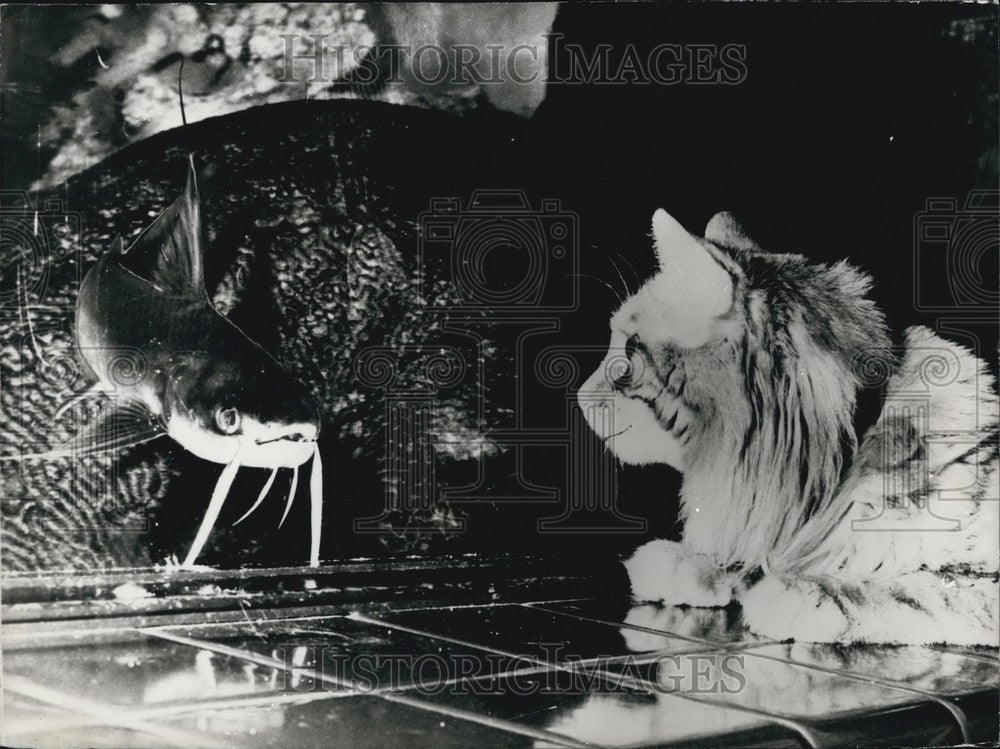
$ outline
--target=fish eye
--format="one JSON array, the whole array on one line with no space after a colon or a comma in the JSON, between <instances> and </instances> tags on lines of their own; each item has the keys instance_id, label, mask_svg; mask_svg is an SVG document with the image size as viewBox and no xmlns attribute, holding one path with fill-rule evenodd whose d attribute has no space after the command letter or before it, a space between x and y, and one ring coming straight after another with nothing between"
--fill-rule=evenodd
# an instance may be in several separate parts
<instances>
[{"instance_id":1,"label":"fish eye","mask_svg":"<svg viewBox=\"0 0 1000 749\"><path fill-rule=\"evenodd\" d=\"M218 408L215 413L215 422L219 430L225 434L233 434L239 430L241 422L241 416L236 408Z\"/></svg>"}]
</instances>

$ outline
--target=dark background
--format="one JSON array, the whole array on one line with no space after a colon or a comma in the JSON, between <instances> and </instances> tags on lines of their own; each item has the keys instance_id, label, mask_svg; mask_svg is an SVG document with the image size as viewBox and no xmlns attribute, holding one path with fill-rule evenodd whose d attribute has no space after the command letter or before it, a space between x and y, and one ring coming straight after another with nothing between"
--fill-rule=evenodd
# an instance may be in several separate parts
<instances>
[{"instance_id":1,"label":"dark background","mask_svg":"<svg viewBox=\"0 0 1000 749\"><path fill-rule=\"evenodd\" d=\"M553 31L584 45L633 43L642 51L664 42L746 44L748 78L737 86L551 86L530 128L554 190L584 215L586 272L612 279L615 273L598 267L608 251L628 256L641 275L651 269L648 221L654 208L664 206L691 231L700 232L715 211L731 210L766 250L798 252L823 263L846 258L875 278L873 295L888 315L894 334L915 323L948 330L944 335L970 346L996 369L997 230L978 265L983 289L991 289L992 308L925 311L916 309L918 287L939 293L949 280L944 272L915 274L916 259L933 259L915 241L914 221L929 197L952 197L962 206L970 189L997 189L997 9L915 4L787 5L571 5L561 8ZM626 513L650 516L654 528L669 527L677 477L668 469L627 467L622 473L621 502ZM600 313L616 304L610 296L600 305L601 285L584 286ZM977 43L965 40L962 29L979 28ZM583 326L601 324L584 316ZM986 221L997 224L995 209Z\"/></svg>"},{"instance_id":2,"label":"dark background","mask_svg":"<svg viewBox=\"0 0 1000 749\"><path fill-rule=\"evenodd\" d=\"M962 204L970 189L997 188L997 121L996 10L940 5L660 5L568 5L560 10L554 30L585 45L630 42L645 50L661 42L746 44L748 79L738 86L551 86L533 124L561 193L579 200L595 232L590 241L640 254L651 210L662 205L692 230L700 230L716 210L733 211L767 250L801 252L818 260L848 259L868 270L876 279L878 296L897 324L933 323L937 315L915 315L912 296L914 248L913 219L931 197L953 197ZM977 43L964 42L962 29L979 28ZM984 267L984 282L996 290L995 273ZM991 351L996 339L983 342Z\"/></svg>"}]
</instances>

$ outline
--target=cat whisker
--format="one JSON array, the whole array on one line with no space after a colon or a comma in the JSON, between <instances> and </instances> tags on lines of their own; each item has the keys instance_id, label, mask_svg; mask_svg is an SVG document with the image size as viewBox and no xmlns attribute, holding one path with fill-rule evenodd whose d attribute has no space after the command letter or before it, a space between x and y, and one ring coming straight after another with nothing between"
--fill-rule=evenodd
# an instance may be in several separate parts
<instances>
[{"instance_id":1,"label":"cat whisker","mask_svg":"<svg viewBox=\"0 0 1000 749\"><path fill-rule=\"evenodd\" d=\"M621 280L623 285L623 292L626 298L631 295L629 289L628 285L622 273L614 259L611 255L607 255L608 259L618 276Z\"/></svg>"},{"instance_id":2,"label":"cat whisker","mask_svg":"<svg viewBox=\"0 0 1000 749\"><path fill-rule=\"evenodd\" d=\"M595 276L577 273L575 274L565 274L565 277L569 277L584 278L595 281L605 286L614 296L617 300L619 304L624 304L625 298L606 281Z\"/></svg>"},{"instance_id":3,"label":"cat whisker","mask_svg":"<svg viewBox=\"0 0 1000 749\"><path fill-rule=\"evenodd\" d=\"M612 250L623 262L629 269L635 281L637 287L642 285L642 281L630 260L619 251ZM626 283L626 289L628 289L628 285Z\"/></svg>"}]
</instances>

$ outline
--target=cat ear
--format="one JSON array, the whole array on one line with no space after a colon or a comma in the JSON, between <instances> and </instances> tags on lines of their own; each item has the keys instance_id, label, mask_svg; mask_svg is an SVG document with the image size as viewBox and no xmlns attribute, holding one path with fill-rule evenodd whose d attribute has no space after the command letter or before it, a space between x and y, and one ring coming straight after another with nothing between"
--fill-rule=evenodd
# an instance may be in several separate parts
<instances>
[{"instance_id":1,"label":"cat ear","mask_svg":"<svg viewBox=\"0 0 1000 749\"><path fill-rule=\"evenodd\" d=\"M691 234L663 209L658 209L652 217L652 231L662 279L672 303L682 306L690 313L706 317L716 317L729 311L733 300L733 283L730 275L712 255L699 239Z\"/></svg>"},{"instance_id":2,"label":"cat ear","mask_svg":"<svg viewBox=\"0 0 1000 749\"><path fill-rule=\"evenodd\" d=\"M707 225L705 232L705 238L717 245L728 248L759 251L761 247L757 243L750 239L741 223L729 212L719 212L714 215Z\"/></svg>"}]
</instances>

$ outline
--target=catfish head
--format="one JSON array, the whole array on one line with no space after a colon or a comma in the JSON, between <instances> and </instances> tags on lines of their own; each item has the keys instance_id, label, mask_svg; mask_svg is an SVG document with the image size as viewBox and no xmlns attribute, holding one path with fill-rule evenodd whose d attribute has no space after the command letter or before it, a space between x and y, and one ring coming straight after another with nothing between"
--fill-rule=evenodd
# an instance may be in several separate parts
<instances>
[{"instance_id":1,"label":"catfish head","mask_svg":"<svg viewBox=\"0 0 1000 749\"><path fill-rule=\"evenodd\" d=\"M92 432L77 436L91 446L133 444L166 434L200 458L225 465L184 565L193 565L206 541L240 466L273 469L251 512L264 500L279 468L294 469L285 511L286 518L297 488L298 468L312 457L310 565L318 565L321 528L322 466L317 440L321 424L316 403L304 387L269 354L215 309L206 289L203 270L199 199L193 163L190 159L185 192L143 232L126 252L119 241L116 250L104 256L83 281L78 299L76 332L80 353L98 380L97 389L114 389L118 402L103 433L110 439L95 438ZM122 348L134 352L148 376L127 386L113 381L111 359Z\"/></svg>"},{"instance_id":2,"label":"catfish head","mask_svg":"<svg viewBox=\"0 0 1000 749\"><path fill-rule=\"evenodd\" d=\"M238 451L240 465L267 468L294 468L308 460L315 450L320 422L316 403L304 387L269 354L214 308L204 282L199 195L193 166L190 162L185 192L145 230L126 252L120 249L105 256L83 282L78 305L77 332L81 353L99 378L111 368L106 360L121 345L139 352L155 377L131 389L115 388L120 399L144 406L160 429L196 456L227 465Z\"/></svg>"},{"instance_id":3,"label":"catfish head","mask_svg":"<svg viewBox=\"0 0 1000 749\"><path fill-rule=\"evenodd\" d=\"M165 388L164 413L168 435L198 457L218 463L228 463L239 449L239 462L244 466L264 468L293 468L306 462L314 453L320 423L316 404L305 388L265 352L259 348L252 360L223 359L208 353L186 353L171 371Z\"/></svg>"}]
</instances>

